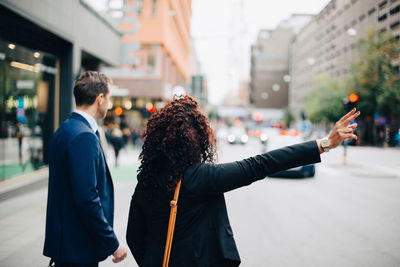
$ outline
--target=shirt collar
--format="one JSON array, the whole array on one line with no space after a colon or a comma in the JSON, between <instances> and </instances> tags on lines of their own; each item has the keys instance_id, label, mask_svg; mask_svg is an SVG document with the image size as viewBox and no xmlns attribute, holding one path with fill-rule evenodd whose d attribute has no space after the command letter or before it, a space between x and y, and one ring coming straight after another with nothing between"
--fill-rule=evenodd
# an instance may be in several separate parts
<instances>
[{"instance_id":1,"label":"shirt collar","mask_svg":"<svg viewBox=\"0 0 400 267\"><path fill-rule=\"evenodd\" d=\"M74 112L84 117L88 122L92 130L96 133L96 132L98 129L98 125L95 119L89 114L81 110L79 110L75 109Z\"/></svg>"}]
</instances>

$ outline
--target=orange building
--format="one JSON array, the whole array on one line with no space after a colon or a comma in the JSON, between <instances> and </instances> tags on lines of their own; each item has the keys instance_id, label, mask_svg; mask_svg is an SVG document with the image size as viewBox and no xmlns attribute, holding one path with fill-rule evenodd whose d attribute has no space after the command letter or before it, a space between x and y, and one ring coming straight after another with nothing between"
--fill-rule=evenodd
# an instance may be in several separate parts
<instances>
[{"instance_id":1,"label":"orange building","mask_svg":"<svg viewBox=\"0 0 400 267\"><path fill-rule=\"evenodd\" d=\"M191 0L145 0L139 1L125 1L124 16L121 20L120 26L123 33L122 38L122 65L120 69L116 70L108 70L104 71L111 76L116 86L124 89L128 89L130 98L144 98L153 102L167 99L172 97L172 88L177 85L184 86L188 84L190 79L189 68L190 44L191 40L190 33Z\"/></svg>"}]
</instances>

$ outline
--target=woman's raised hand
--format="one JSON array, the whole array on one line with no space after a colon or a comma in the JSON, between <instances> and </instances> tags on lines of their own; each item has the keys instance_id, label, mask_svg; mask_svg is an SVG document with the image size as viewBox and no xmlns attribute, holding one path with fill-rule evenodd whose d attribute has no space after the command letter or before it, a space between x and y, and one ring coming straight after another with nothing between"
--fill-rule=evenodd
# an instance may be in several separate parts
<instances>
[{"instance_id":1,"label":"woman's raised hand","mask_svg":"<svg viewBox=\"0 0 400 267\"><path fill-rule=\"evenodd\" d=\"M357 122L350 125L349 124L360 115L360 111L356 112L356 108L353 108L351 111L344 116L337 122L336 123L331 132L328 138L330 142L330 149L334 148L338 146L345 140L349 139L353 139L357 140L358 138L353 132L357 126Z\"/></svg>"}]
</instances>

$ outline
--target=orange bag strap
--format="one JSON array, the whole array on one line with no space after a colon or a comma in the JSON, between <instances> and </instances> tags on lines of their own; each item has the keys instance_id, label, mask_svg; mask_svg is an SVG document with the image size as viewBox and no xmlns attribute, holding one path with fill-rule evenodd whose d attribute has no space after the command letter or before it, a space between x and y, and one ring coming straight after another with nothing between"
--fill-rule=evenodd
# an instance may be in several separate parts
<instances>
[{"instance_id":1,"label":"orange bag strap","mask_svg":"<svg viewBox=\"0 0 400 267\"><path fill-rule=\"evenodd\" d=\"M163 263L162 267L168 267L171 249L174 230L177 211L177 205L178 199L181 183L182 178L180 178L176 187L173 200L171 200L170 204L171 208L168 229L166 244L165 249Z\"/></svg>"}]
</instances>

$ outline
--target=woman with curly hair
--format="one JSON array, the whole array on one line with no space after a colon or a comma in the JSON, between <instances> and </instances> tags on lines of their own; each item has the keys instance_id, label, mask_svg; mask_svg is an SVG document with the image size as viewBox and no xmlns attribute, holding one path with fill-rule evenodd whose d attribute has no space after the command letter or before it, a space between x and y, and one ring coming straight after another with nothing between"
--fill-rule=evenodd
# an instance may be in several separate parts
<instances>
[{"instance_id":1,"label":"woman with curly hair","mask_svg":"<svg viewBox=\"0 0 400 267\"><path fill-rule=\"evenodd\" d=\"M126 238L130 249L139 266L162 266L170 214L170 202L173 197L175 188L181 178L181 183L178 208L169 263L170 267L181 266L239 266L240 260L229 221L224 197L224 193L252 183L276 172L298 166L320 162L320 154L339 145L344 139L357 139L353 132L357 124L349 125L360 113L353 110L337 122L328 138L290 146L231 163L215 164L216 140L207 118L199 110L197 101L188 96L183 96L171 102L152 116L148 122L144 135L143 149L140 155L141 164L138 175L138 183L132 196Z\"/></svg>"}]
</instances>

